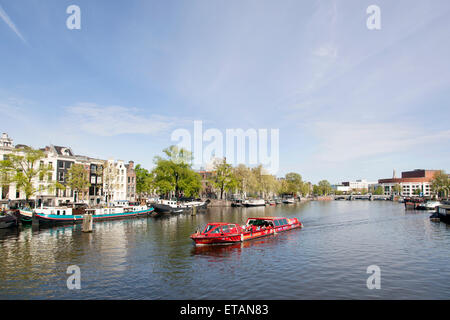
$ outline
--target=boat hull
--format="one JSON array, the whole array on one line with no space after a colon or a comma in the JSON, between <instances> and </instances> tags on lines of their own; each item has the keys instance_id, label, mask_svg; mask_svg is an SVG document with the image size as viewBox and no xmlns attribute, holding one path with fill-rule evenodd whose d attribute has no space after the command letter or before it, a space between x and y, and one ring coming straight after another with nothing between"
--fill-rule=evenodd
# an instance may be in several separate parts
<instances>
[{"instance_id":1,"label":"boat hull","mask_svg":"<svg viewBox=\"0 0 450 320\"><path fill-rule=\"evenodd\" d=\"M175 214L182 213L191 209L186 207L174 208L168 205L162 204L154 204L151 206L153 206L155 211L155 215L158 214Z\"/></svg>"},{"instance_id":2,"label":"boat hull","mask_svg":"<svg viewBox=\"0 0 450 320\"><path fill-rule=\"evenodd\" d=\"M35 213L35 217L39 220L39 223L48 224L74 224L83 222L83 215L70 215L62 216L47 214ZM150 209L140 211L119 213L93 215L93 221L99 221L114 220L130 218L137 217L143 217L147 216L155 210L152 208L148 208Z\"/></svg>"},{"instance_id":3,"label":"boat hull","mask_svg":"<svg viewBox=\"0 0 450 320\"><path fill-rule=\"evenodd\" d=\"M265 203L259 204L255 204L247 203L243 205L246 207L257 207L264 206L266 205Z\"/></svg>"},{"instance_id":4,"label":"boat hull","mask_svg":"<svg viewBox=\"0 0 450 320\"><path fill-rule=\"evenodd\" d=\"M196 210L199 210L206 209L209 202L205 202L205 203L201 205L191 206L179 207L175 208L171 206L164 204L152 204L155 210L152 216L155 217L168 214L179 214L187 212L190 212L195 206Z\"/></svg>"},{"instance_id":5,"label":"boat hull","mask_svg":"<svg viewBox=\"0 0 450 320\"><path fill-rule=\"evenodd\" d=\"M4 216L0 217L0 229L12 228L17 226L17 218L9 215Z\"/></svg>"}]
</instances>

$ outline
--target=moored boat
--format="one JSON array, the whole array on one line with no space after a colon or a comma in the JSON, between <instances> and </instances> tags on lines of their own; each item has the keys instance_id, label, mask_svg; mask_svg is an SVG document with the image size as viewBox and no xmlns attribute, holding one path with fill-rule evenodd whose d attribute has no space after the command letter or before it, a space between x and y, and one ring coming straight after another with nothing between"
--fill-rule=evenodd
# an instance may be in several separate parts
<instances>
[{"instance_id":1,"label":"moored boat","mask_svg":"<svg viewBox=\"0 0 450 320\"><path fill-rule=\"evenodd\" d=\"M450 223L450 204L442 204L436 207L436 211L430 218L434 221L440 221L444 222L448 224Z\"/></svg>"},{"instance_id":2,"label":"moored boat","mask_svg":"<svg viewBox=\"0 0 450 320\"><path fill-rule=\"evenodd\" d=\"M441 203L438 201L426 201L428 202L418 204L416 208L420 210L435 210Z\"/></svg>"},{"instance_id":3,"label":"moored boat","mask_svg":"<svg viewBox=\"0 0 450 320\"><path fill-rule=\"evenodd\" d=\"M32 217L33 213L31 209L27 208L22 208L24 209L19 209L19 218L22 224L31 224L32 222Z\"/></svg>"},{"instance_id":4,"label":"moored boat","mask_svg":"<svg viewBox=\"0 0 450 320\"><path fill-rule=\"evenodd\" d=\"M202 231L198 230L189 237L198 245L227 244L246 241L271 235L281 232L303 227L303 224L296 218L289 219L282 217L263 217L259 218L249 218L244 226L232 223L208 223Z\"/></svg>"},{"instance_id":5,"label":"moored boat","mask_svg":"<svg viewBox=\"0 0 450 320\"><path fill-rule=\"evenodd\" d=\"M18 225L19 220L19 216L17 212L15 211L9 211L4 215L0 216L0 229L3 229L15 227Z\"/></svg>"},{"instance_id":6,"label":"moored boat","mask_svg":"<svg viewBox=\"0 0 450 320\"><path fill-rule=\"evenodd\" d=\"M265 206L266 204L264 199L251 199L243 201L243 205L246 207L250 207Z\"/></svg>"},{"instance_id":7,"label":"moored boat","mask_svg":"<svg viewBox=\"0 0 450 320\"><path fill-rule=\"evenodd\" d=\"M243 207L243 200L237 199L236 199L232 201L231 206L234 207Z\"/></svg>"},{"instance_id":8,"label":"moored boat","mask_svg":"<svg viewBox=\"0 0 450 320\"><path fill-rule=\"evenodd\" d=\"M291 198L287 198L283 199L283 203L288 204L294 204L295 202L295 200L292 196Z\"/></svg>"},{"instance_id":9,"label":"moored boat","mask_svg":"<svg viewBox=\"0 0 450 320\"><path fill-rule=\"evenodd\" d=\"M194 207L198 210L202 209L206 209L210 201L208 200L205 201L190 199L187 201L168 200L162 199L157 202L152 204L155 210L152 216L157 216L165 214L177 214L186 212L191 211Z\"/></svg>"},{"instance_id":10,"label":"moored boat","mask_svg":"<svg viewBox=\"0 0 450 320\"><path fill-rule=\"evenodd\" d=\"M50 224L59 224L82 223L85 214L92 214L93 221L112 220L134 217L145 216L149 215L154 210L152 207L142 206L125 206L123 207L111 207L103 208L81 209L76 209L68 207L54 207L38 208L34 210L34 217L38 219L39 223Z\"/></svg>"}]
</instances>

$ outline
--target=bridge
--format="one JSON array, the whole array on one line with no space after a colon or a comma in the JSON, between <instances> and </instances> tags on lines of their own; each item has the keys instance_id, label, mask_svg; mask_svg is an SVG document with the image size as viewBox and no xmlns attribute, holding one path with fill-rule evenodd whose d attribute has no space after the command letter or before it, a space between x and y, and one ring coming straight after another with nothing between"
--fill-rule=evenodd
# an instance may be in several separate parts
<instances>
[{"instance_id":1,"label":"bridge","mask_svg":"<svg viewBox=\"0 0 450 320\"><path fill-rule=\"evenodd\" d=\"M352 194L348 195L336 195L334 196L334 200L350 200L348 201L357 200L367 200L371 201L376 200L391 200L391 198L390 196L382 195L375 195L369 194L361 195L355 194Z\"/></svg>"}]
</instances>

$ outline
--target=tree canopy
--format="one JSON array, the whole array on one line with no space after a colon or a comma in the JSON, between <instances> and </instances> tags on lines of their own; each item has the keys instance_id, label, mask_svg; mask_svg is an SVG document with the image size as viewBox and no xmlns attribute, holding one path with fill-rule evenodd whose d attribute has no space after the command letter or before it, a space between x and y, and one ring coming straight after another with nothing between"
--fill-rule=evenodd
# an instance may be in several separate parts
<instances>
[{"instance_id":1,"label":"tree canopy","mask_svg":"<svg viewBox=\"0 0 450 320\"><path fill-rule=\"evenodd\" d=\"M155 188L160 194L164 194L170 197L172 194L176 197L192 197L198 195L201 188L201 180L200 175L191 168L192 157L192 153L185 149L174 146L162 150L166 157L156 156L154 160L155 164L155 167L152 171L153 184Z\"/></svg>"}]
</instances>

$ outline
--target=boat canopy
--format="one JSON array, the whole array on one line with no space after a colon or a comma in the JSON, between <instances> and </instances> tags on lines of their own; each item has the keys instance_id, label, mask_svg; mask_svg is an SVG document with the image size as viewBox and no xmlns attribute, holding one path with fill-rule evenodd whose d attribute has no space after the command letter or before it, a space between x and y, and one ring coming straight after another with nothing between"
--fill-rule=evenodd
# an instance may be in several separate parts
<instances>
[{"instance_id":1,"label":"boat canopy","mask_svg":"<svg viewBox=\"0 0 450 320\"><path fill-rule=\"evenodd\" d=\"M208 223L202 233L205 234L210 234L233 233L238 232L239 228L236 224L222 223Z\"/></svg>"}]
</instances>

